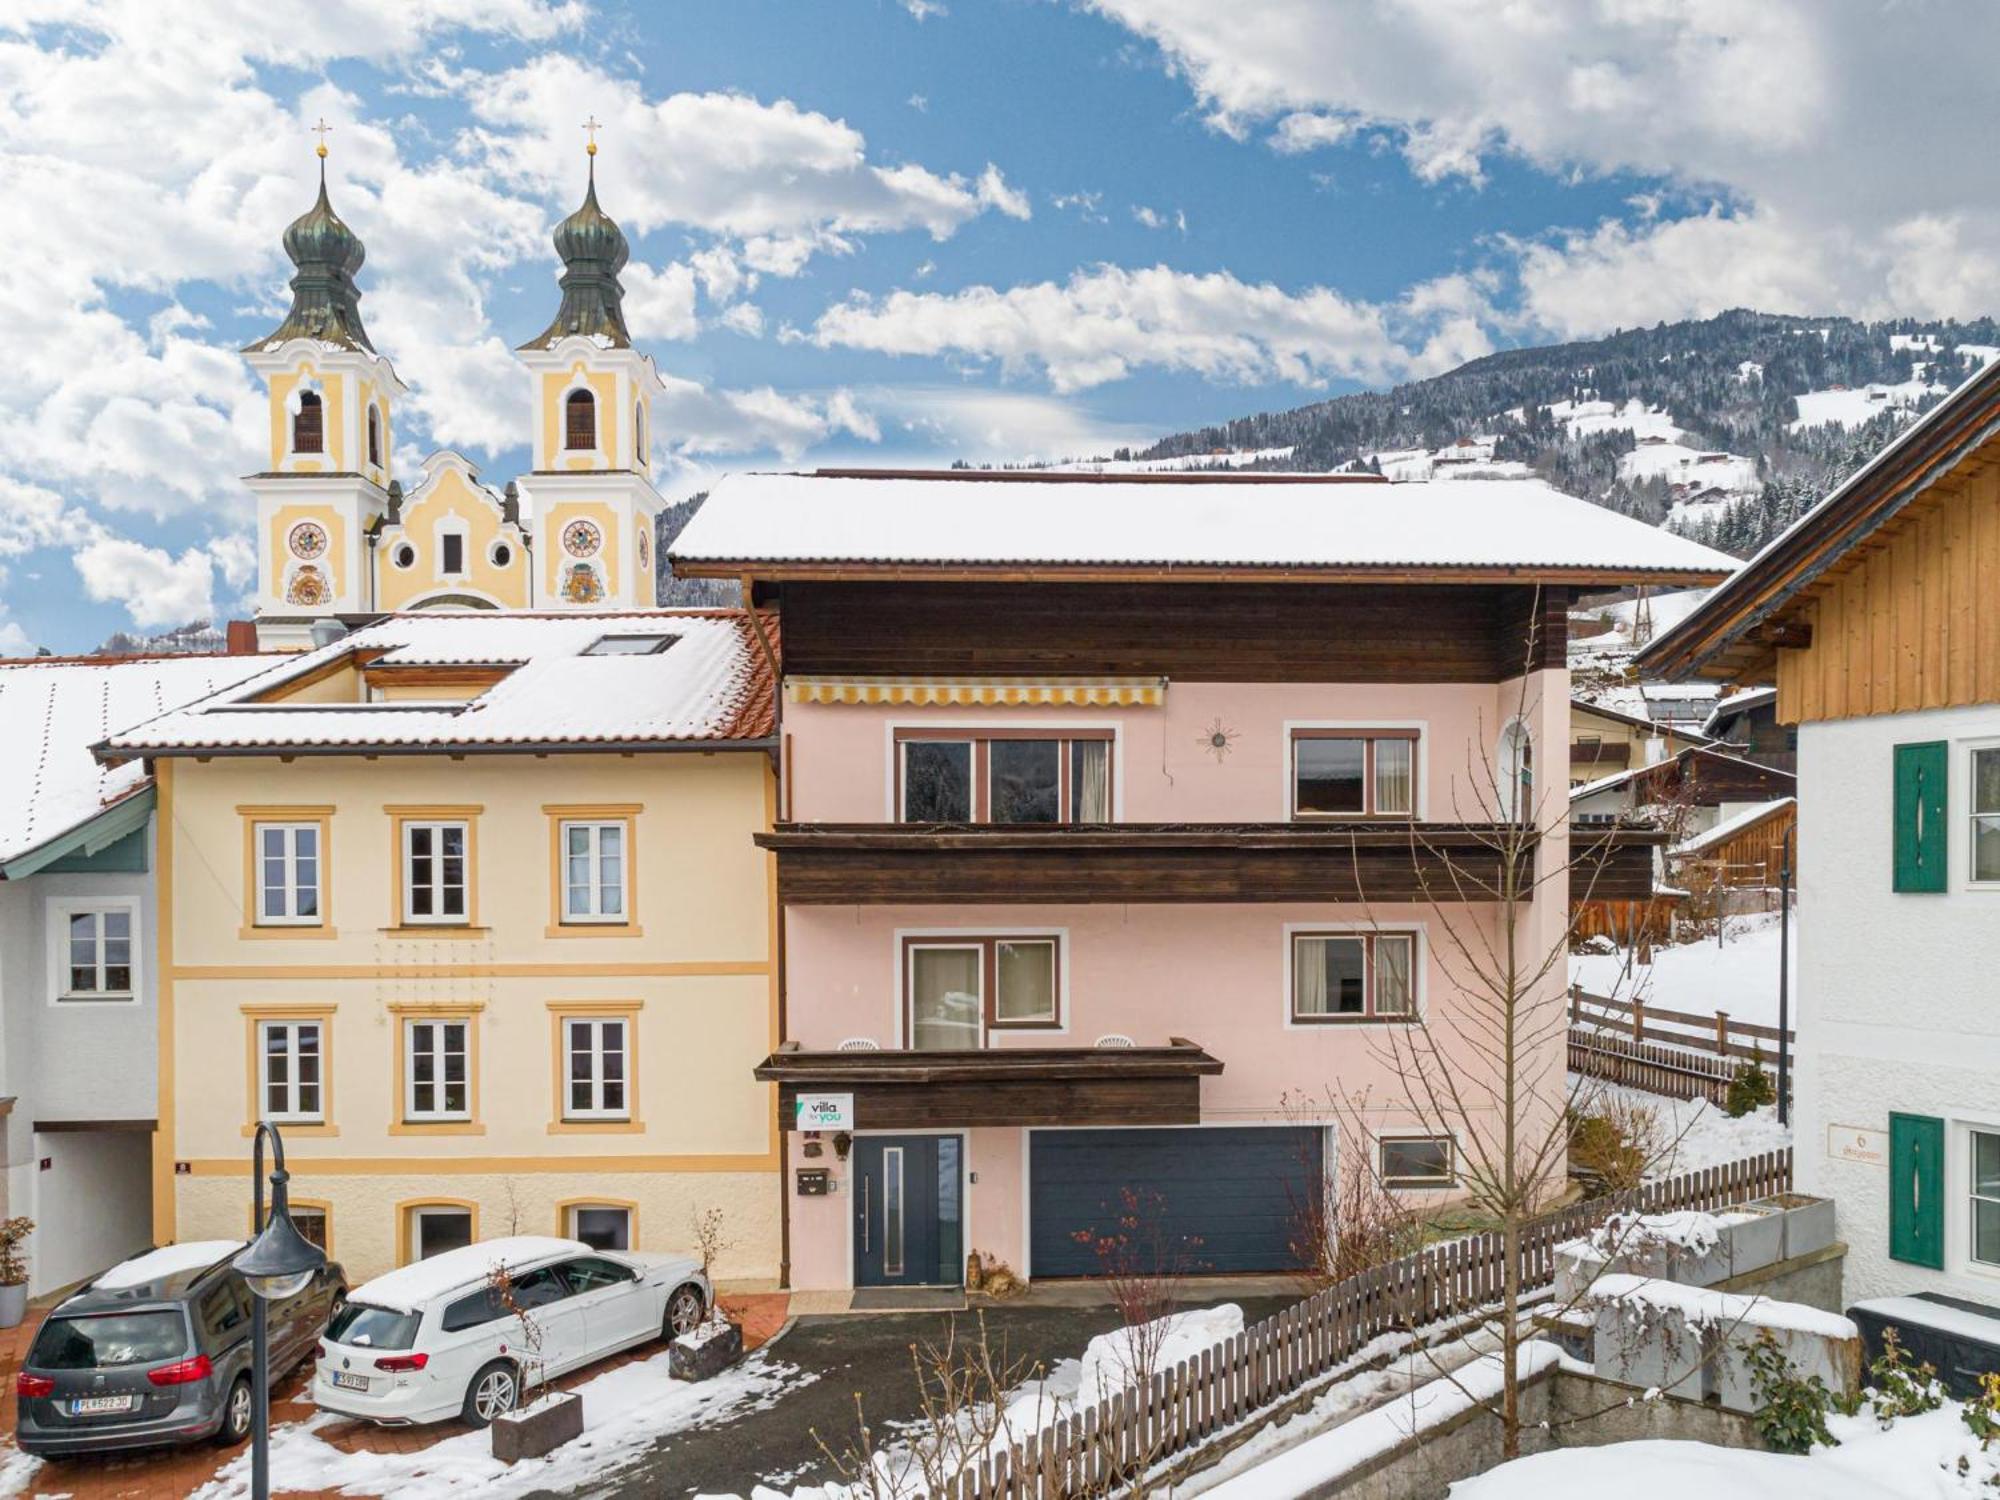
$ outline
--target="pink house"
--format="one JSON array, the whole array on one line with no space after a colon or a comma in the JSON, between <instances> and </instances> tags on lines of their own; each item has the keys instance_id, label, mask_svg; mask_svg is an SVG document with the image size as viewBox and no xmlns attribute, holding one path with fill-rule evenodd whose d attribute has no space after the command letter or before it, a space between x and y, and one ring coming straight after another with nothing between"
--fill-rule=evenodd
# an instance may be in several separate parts
<instances>
[{"instance_id":1,"label":"pink house","mask_svg":"<svg viewBox=\"0 0 2000 1500\"><path fill-rule=\"evenodd\" d=\"M1447 1038L1470 1013L1463 947L1499 936L1503 908L1453 883L1451 868L1476 868L1496 822L1532 821L1542 870L1565 861L1566 610L1575 593L1633 584L1714 582L1730 568L1722 555L1530 482L1388 484L1372 477L845 472L726 478L672 549L680 574L737 579L783 618L782 799L773 833L784 971L782 1044L757 1071L775 1085L785 1144L790 1282L800 1288L958 1284L974 1250L1034 1278L1093 1274L1089 1232L1111 1230L1126 1190L1139 1193L1200 1270L1243 1273L1296 1267L1303 1223L1342 1170L1369 1170L1413 1201L1458 1190L1459 1143L1404 1098L1386 1044L1418 1027ZM1515 909L1516 931L1545 950L1563 941L1569 891L1552 881ZM1637 836L1607 853L1599 893L1650 877L1651 851ZM1538 1030L1539 1107L1561 1106L1560 1026ZM1535 1003L1561 1011L1561 967L1540 980ZM1554 764L1553 795L1536 795L1537 764Z\"/></svg>"}]
</instances>

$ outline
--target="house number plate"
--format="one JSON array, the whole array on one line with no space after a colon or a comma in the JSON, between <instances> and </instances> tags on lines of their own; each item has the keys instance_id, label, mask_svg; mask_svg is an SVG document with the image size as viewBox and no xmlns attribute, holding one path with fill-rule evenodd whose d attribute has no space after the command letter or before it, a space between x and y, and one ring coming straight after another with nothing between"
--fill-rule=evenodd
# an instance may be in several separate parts
<instances>
[{"instance_id":1,"label":"house number plate","mask_svg":"<svg viewBox=\"0 0 2000 1500\"><path fill-rule=\"evenodd\" d=\"M1868 1165L1881 1166L1886 1164L1888 1155L1888 1137L1886 1131L1829 1123L1827 1151L1831 1158Z\"/></svg>"}]
</instances>

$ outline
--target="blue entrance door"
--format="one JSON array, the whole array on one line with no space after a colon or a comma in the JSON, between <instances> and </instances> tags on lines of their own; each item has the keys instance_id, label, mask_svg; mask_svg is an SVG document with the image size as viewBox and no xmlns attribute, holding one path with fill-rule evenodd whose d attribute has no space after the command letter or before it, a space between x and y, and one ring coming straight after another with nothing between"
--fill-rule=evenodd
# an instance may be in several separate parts
<instances>
[{"instance_id":1,"label":"blue entrance door","mask_svg":"<svg viewBox=\"0 0 2000 1500\"><path fill-rule=\"evenodd\" d=\"M853 1204L856 1286L883 1287L962 1284L961 1188L962 1140L955 1136L871 1136L856 1138Z\"/></svg>"}]
</instances>

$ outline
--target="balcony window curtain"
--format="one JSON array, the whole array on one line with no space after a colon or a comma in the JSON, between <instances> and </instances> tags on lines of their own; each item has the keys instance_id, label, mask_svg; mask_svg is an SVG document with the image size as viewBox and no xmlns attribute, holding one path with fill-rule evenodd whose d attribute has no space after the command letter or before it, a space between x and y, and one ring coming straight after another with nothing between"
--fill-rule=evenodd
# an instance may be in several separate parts
<instances>
[{"instance_id":1,"label":"balcony window curtain","mask_svg":"<svg viewBox=\"0 0 2000 1500\"><path fill-rule=\"evenodd\" d=\"M982 1045L982 984L983 950L977 947L924 947L911 950L911 1043L917 1050L976 1050Z\"/></svg>"},{"instance_id":2,"label":"balcony window curtain","mask_svg":"<svg viewBox=\"0 0 2000 1500\"><path fill-rule=\"evenodd\" d=\"M1296 943L1294 959L1294 1014L1301 1016L1323 1016L1329 1013L1326 968L1326 939L1301 939Z\"/></svg>"},{"instance_id":3,"label":"balcony window curtain","mask_svg":"<svg viewBox=\"0 0 2000 1500\"><path fill-rule=\"evenodd\" d=\"M1402 739L1381 739L1373 742L1375 761L1375 812L1385 814L1406 814L1412 810L1412 790L1414 741Z\"/></svg>"},{"instance_id":4,"label":"balcony window curtain","mask_svg":"<svg viewBox=\"0 0 2000 1500\"><path fill-rule=\"evenodd\" d=\"M1377 937L1375 944L1375 1013L1382 1015L1408 1015L1412 1008L1412 939L1402 936L1381 935Z\"/></svg>"},{"instance_id":5,"label":"balcony window curtain","mask_svg":"<svg viewBox=\"0 0 2000 1500\"><path fill-rule=\"evenodd\" d=\"M1084 823L1102 823L1110 821L1109 792L1109 740L1077 740L1072 743L1072 773L1073 821Z\"/></svg>"}]
</instances>

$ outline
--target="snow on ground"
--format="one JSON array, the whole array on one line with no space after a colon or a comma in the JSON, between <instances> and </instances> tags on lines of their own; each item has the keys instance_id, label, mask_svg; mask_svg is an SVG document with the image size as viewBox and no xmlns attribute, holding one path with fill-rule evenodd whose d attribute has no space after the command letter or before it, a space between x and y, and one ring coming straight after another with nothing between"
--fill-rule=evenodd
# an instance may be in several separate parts
<instances>
[{"instance_id":1,"label":"snow on ground","mask_svg":"<svg viewBox=\"0 0 2000 1500\"><path fill-rule=\"evenodd\" d=\"M1652 1440L1554 1450L1513 1461L1450 1487L1450 1500L1598 1500L1613 1494L1620 1500L1762 1500L1795 1496L1823 1500L1945 1500L1994 1494L1995 1475L2000 1473L2000 1450L1986 1453L1962 1423L1960 1403L1948 1402L1937 1411L1897 1420L1884 1432L1871 1415L1829 1418L1829 1428L1840 1445L1802 1456L1715 1447L1695 1442Z\"/></svg>"},{"instance_id":2,"label":"snow on ground","mask_svg":"<svg viewBox=\"0 0 2000 1500\"><path fill-rule=\"evenodd\" d=\"M1667 947L1655 946L1651 965L1637 965L1630 950L1570 955L1570 980L1592 994L1628 1001L1636 998L1659 1008L1706 1016L1726 1011L1733 1021L1776 1026L1778 1017L1779 913L1731 917L1726 923L1720 948L1714 938ZM1798 924L1795 913L1791 928L1792 1025L1797 1028Z\"/></svg>"},{"instance_id":3,"label":"snow on ground","mask_svg":"<svg viewBox=\"0 0 2000 1500\"><path fill-rule=\"evenodd\" d=\"M1244 1328L1242 1309L1231 1302L1214 1307L1180 1313L1144 1326L1140 1331L1119 1329L1090 1339L1081 1361L1079 1398L1085 1407L1110 1399L1128 1387L1135 1362L1134 1353L1143 1355L1150 1345L1155 1351L1149 1361L1153 1371L1165 1370L1241 1334Z\"/></svg>"},{"instance_id":4,"label":"snow on ground","mask_svg":"<svg viewBox=\"0 0 2000 1500\"><path fill-rule=\"evenodd\" d=\"M1766 1106L1738 1118L1731 1118L1719 1107L1703 1101L1679 1101L1657 1094L1622 1087L1572 1073L1569 1080L1574 1103L1586 1110L1611 1104L1651 1110L1657 1123L1654 1145L1660 1157L1648 1174L1652 1178L1670 1177L1779 1150L1792 1145L1791 1130L1778 1122L1774 1106Z\"/></svg>"},{"instance_id":5,"label":"snow on ground","mask_svg":"<svg viewBox=\"0 0 2000 1500\"><path fill-rule=\"evenodd\" d=\"M771 1406L785 1390L815 1378L760 1352L712 1380L690 1383L668 1377L669 1354L663 1351L652 1358L620 1366L576 1387L584 1402L585 1433L544 1458L508 1466L493 1458L489 1432L470 1431L413 1453L347 1453L330 1445L318 1433L346 1420L324 1412L304 1422L279 1426L271 1433L271 1490L395 1496L397 1500L433 1500L464 1496L499 1497L571 1489L602 1480L611 1469L640 1456L666 1435ZM250 1456L247 1449L194 1495L194 1500L236 1500L250 1493Z\"/></svg>"},{"instance_id":6,"label":"snow on ground","mask_svg":"<svg viewBox=\"0 0 2000 1500\"><path fill-rule=\"evenodd\" d=\"M1920 378L1894 384L1873 384L1851 389L1832 389L1802 393L1796 397L1799 415L1790 425L1792 432L1827 424L1850 427L1864 424L1886 409L1900 409L1909 413L1928 395L1942 392L1945 388Z\"/></svg>"},{"instance_id":7,"label":"snow on ground","mask_svg":"<svg viewBox=\"0 0 2000 1500\"><path fill-rule=\"evenodd\" d=\"M1762 488L1754 458L1713 450L1697 449L1673 442L1643 444L1619 458L1619 477L1627 482L1658 477L1672 484L1694 484L1703 488L1714 487L1744 495L1759 493Z\"/></svg>"}]
</instances>

